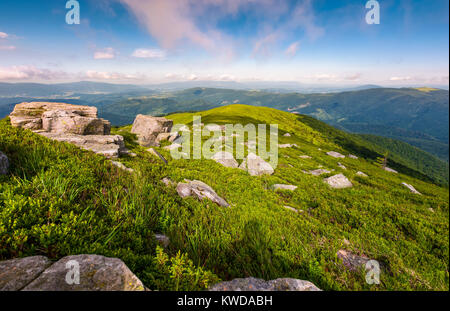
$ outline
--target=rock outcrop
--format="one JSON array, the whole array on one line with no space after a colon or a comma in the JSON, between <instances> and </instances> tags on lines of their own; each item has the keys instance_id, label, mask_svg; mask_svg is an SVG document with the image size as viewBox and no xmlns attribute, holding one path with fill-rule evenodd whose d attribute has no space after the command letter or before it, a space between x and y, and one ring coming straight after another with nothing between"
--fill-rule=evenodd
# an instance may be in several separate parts
<instances>
[{"instance_id":1,"label":"rock outcrop","mask_svg":"<svg viewBox=\"0 0 450 311\"><path fill-rule=\"evenodd\" d=\"M23 103L16 105L10 116L12 126L31 130L50 139L73 144L81 148L109 157L119 157L122 153L126 152L123 137L119 135L110 135L111 126L109 122L103 119L97 117L97 108L93 107L75 105L63 103L35 102Z\"/></svg>"},{"instance_id":2,"label":"rock outcrop","mask_svg":"<svg viewBox=\"0 0 450 311\"><path fill-rule=\"evenodd\" d=\"M0 175L4 175L8 174L9 170L9 160L7 156L3 153L0 150Z\"/></svg>"},{"instance_id":3,"label":"rock outcrop","mask_svg":"<svg viewBox=\"0 0 450 311\"><path fill-rule=\"evenodd\" d=\"M221 282L214 285L207 290L212 291L320 291L320 289L311 282L297 279L287 278L281 278L273 280L267 281L260 279L251 277L247 278L240 278L229 281Z\"/></svg>"},{"instance_id":4,"label":"rock outcrop","mask_svg":"<svg viewBox=\"0 0 450 311\"><path fill-rule=\"evenodd\" d=\"M220 164L226 167L234 168L238 168L239 166L238 162L234 159L233 154L224 151L220 151L213 155L211 159Z\"/></svg>"},{"instance_id":5,"label":"rock outcrop","mask_svg":"<svg viewBox=\"0 0 450 311\"><path fill-rule=\"evenodd\" d=\"M404 182L402 182L402 185L408 188L412 193L420 195L422 194L418 191L411 185Z\"/></svg>"},{"instance_id":6,"label":"rock outcrop","mask_svg":"<svg viewBox=\"0 0 450 311\"><path fill-rule=\"evenodd\" d=\"M342 174L338 174L325 179L323 180L333 188L339 189L352 187L353 186L351 182Z\"/></svg>"},{"instance_id":7,"label":"rock outcrop","mask_svg":"<svg viewBox=\"0 0 450 311\"><path fill-rule=\"evenodd\" d=\"M83 106L61 103L37 102L30 103L25 103L17 104L10 116L12 126L19 127L36 131L40 131L54 133L58 133L82 135L110 135L111 126L109 122L103 119L97 117L97 107Z\"/></svg>"},{"instance_id":8,"label":"rock outcrop","mask_svg":"<svg viewBox=\"0 0 450 311\"><path fill-rule=\"evenodd\" d=\"M224 199L217 195L217 194L211 187L204 183L200 181L196 180L192 181L188 180L184 183L178 183L177 188L178 195L183 198L193 196L200 200L207 199L223 207L228 207L229 205Z\"/></svg>"},{"instance_id":9,"label":"rock outcrop","mask_svg":"<svg viewBox=\"0 0 450 311\"><path fill-rule=\"evenodd\" d=\"M143 291L145 288L141 281L136 277L120 259L114 258L109 258L97 255L75 255L65 257L54 263L47 258L42 256L29 257L4 261L0 262L0 290L47 291Z\"/></svg>"},{"instance_id":10,"label":"rock outcrop","mask_svg":"<svg viewBox=\"0 0 450 311\"><path fill-rule=\"evenodd\" d=\"M274 170L270 164L262 159L262 158L258 156L253 153L250 153L243 161L239 167L241 169L245 170L252 176L256 176L263 175L265 174L270 175L274 173Z\"/></svg>"},{"instance_id":11,"label":"rock outcrop","mask_svg":"<svg viewBox=\"0 0 450 311\"><path fill-rule=\"evenodd\" d=\"M174 122L163 117L156 117L145 115L140 114L135 117L131 132L137 135L139 144L145 147L156 146L160 146L159 141L170 138L170 133Z\"/></svg>"}]
</instances>

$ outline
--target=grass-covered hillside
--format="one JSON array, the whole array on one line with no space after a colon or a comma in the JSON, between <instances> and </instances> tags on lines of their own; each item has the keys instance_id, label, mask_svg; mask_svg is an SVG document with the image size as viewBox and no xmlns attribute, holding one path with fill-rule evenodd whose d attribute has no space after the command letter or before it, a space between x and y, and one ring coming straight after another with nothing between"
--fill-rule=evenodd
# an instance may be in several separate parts
<instances>
[{"instance_id":1,"label":"grass-covered hillside","mask_svg":"<svg viewBox=\"0 0 450 311\"><path fill-rule=\"evenodd\" d=\"M128 126L113 129L126 138L127 147L136 153L138 157L124 157L118 160L135 171L132 173L116 168L105 158L64 143L54 142L25 130L12 128L7 118L0 122L0 150L9 156L12 165L10 175L0 177L0 259L42 254L55 259L71 254L92 253L121 258L149 289L202 289L219 280L251 276L267 279L290 277L308 280L325 290L449 290L449 189L432 184L419 174L393 161L388 165L399 169L399 174L390 173L375 165L377 153L350 137L339 138L338 132L326 133L319 125L293 114L273 109L240 105L229 105L200 113L203 123L263 123L279 125L280 144L290 143L298 146L279 150L279 162L273 175L251 176L243 170L224 167L211 160L172 160L168 150L155 148L169 160L167 165L136 144ZM177 182L196 179L205 182L231 205L227 209L208 201L200 202L192 198L180 199L174 187L166 187L161 181L165 176ZM366 285L364 271L348 271L335 253L341 248L382 262L381 285ZM353 188L332 189L322 179L341 172L351 180ZM171 241L167 251L157 247L154 232L167 234ZM192 113L182 113L167 116L176 123L192 123ZM359 159L338 159L325 155L327 151L356 154ZM273 184L289 184L299 186L292 192L271 190ZM320 167L335 171L319 176L302 173ZM412 194L401 182L413 185L422 195ZM283 206L290 206L300 211L296 213ZM357 176L358 171L364 172L368 177ZM339 167L338 162L346 166L346 171ZM288 132L292 137L281 136ZM311 158L299 158L308 154Z\"/></svg>"}]
</instances>

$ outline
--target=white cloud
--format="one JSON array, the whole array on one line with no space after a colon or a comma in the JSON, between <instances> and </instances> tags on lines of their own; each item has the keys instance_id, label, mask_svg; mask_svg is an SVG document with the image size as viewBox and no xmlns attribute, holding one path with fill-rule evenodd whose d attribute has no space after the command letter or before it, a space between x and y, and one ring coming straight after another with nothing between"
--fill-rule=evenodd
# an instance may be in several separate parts
<instances>
[{"instance_id":1,"label":"white cloud","mask_svg":"<svg viewBox=\"0 0 450 311\"><path fill-rule=\"evenodd\" d=\"M139 48L141 49L137 49L133 52L132 56L138 58L144 58L157 59L161 59L166 57L166 52L162 50L156 49L145 49Z\"/></svg>"},{"instance_id":2,"label":"white cloud","mask_svg":"<svg viewBox=\"0 0 450 311\"><path fill-rule=\"evenodd\" d=\"M14 46L4 46L0 45L0 50L4 50L11 51L16 49L16 47Z\"/></svg>"},{"instance_id":3,"label":"white cloud","mask_svg":"<svg viewBox=\"0 0 450 311\"><path fill-rule=\"evenodd\" d=\"M85 78L97 80L132 80L141 79L145 78L145 77L141 75L137 75L127 74L115 72L101 72L93 70L90 70L86 72Z\"/></svg>"},{"instance_id":4,"label":"white cloud","mask_svg":"<svg viewBox=\"0 0 450 311\"><path fill-rule=\"evenodd\" d=\"M60 71L54 71L47 69L38 68L34 66L29 66L23 65L25 66L0 67L0 80L28 80L32 79L51 80L66 78L69 77L67 73Z\"/></svg>"},{"instance_id":5,"label":"white cloud","mask_svg":"<svg viewBox=\"0 0 450 311\"><path fill-rule=\"evenodd\" d=\"M10 36L6 33L2 32L0 32L0 39L5 39L9 37Z\"/></svg>"},{"instance_id":6,"label":"white cloud","mask_svg":"<svg viewBox=\"0 0 450 311\"><path fill-rule=\"evenodd\" d=\"M116 53L114 49L110 47L99 51L95 52L94 57L94 59L114 59L116 55Z\"/></svg>"},{"instance_id":7,"label":"white cloud","mask_svg":"<svg viewBox=\"0 0 450 311\"><path fill-rule=\"evenodd\" d=\"M296 55L298 51L300 44L300 42L298 41L293 43L285 50L285 54L290 57L292 57Z\"/></svg>"},{"instance_id":8,"label":"white cloud","mask_svg":"<svg viewBox=\"0 0 450 311\"><path fill-rule=\"evenodd\" d=\"M390 77L390 79L388 80L393 81L409 81L413 79L409 76L401 77L393 76L395 77Z\"/></svg>"}]
</instances>

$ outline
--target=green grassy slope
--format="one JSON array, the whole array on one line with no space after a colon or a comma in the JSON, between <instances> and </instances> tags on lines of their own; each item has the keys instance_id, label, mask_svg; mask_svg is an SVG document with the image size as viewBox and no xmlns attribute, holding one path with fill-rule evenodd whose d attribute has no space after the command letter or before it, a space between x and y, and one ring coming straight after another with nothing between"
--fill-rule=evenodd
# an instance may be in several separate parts
<instances>
[{"instance_id":1,"label":"green grassy slope","mask_svg":"<svg viewBox=\"0 0 450 311\"><path fill-rule=\"evenodd\" d=\"M449 290L448 264L449 260L449 195L446 189L408 175L388 173L373 165L369 150L352 141L350 145L311 126L298 116L268 108L234 105L201 112L203 123L278 123L281 133L290 132L293 137L280 137L280 143L295 143L299 148L280 149L279 165L272 176L253 177L238 169L226 168L210 160L173 160L164 148L157 149L170 161L166 166L135 143L128 126L114 130L126 137L128 147L139 155L134 158L126 157L119 160L136 171L132 175L111 166L107 159L62 143L52 142L27 131L11 128L7 119L0 122L0 149L11 157L13 174L0 179L0 258L44 254L54 258L77 253L95 253L122 258L151 289L200 289L210 282L217 281L215 275L223 279L251 276L266 278L291 277L309 280L325 290ZM210 202L179 198L174 188L166 188L160 181L164 176L178 182L184 179L198 179L210 185L231 204L231 208L221 208ZM336 252L342 248L381 261L384 265L380 286L366 285L364 271L348 272L336 257ZM153 232L163 232L171 238L168 254L175 257L178 251L187 255L194 265L174 259L169 260L163 255L156 256ZM348 189L332 189L322 182L323 178L339 172L345 174L355 186ZM324 154L330 150L359 154L359 159L338 159L348 168L344 171L337 166L338 160ZM299 186L294 192L275 192L269 188L277 182ZM319 178L301 172L320 167L336 170ZM192 123L192 113L170 115L175 122ZM412 184L423 196L411 194L400 182ZM169 269L174 266L187 266L179 275L172 276ZM282 206L288 205L304 212L295 213ZM369 174L368 179L356 175L357 170ZM311 155L311 159L298 158L304 154ZM191 275L199 275L199 283Z\"/></svg>"}]
</instances>

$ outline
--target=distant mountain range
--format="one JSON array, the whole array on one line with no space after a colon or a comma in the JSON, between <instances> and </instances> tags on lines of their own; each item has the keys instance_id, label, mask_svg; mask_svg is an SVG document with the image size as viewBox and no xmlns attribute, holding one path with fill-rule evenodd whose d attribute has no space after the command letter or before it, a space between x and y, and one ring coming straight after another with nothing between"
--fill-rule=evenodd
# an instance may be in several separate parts
<instances>
[{"instance_id":1,"label":"distant mountain range","mask_svg":"<svg viewBox=\"0 0 450 311\"><path fill-rule=\"evenodd\" d=\"M86 82L55 84L11 83L0 83L0 118L8 115L16 103L24 101L62 101L75 104L93 105L99 108L99 115L109 120L115 125L130 124L138 113L160 115L181 111L199 111L236 103L248 105L270 107L294 113L310 115L337 128L351 132L378 135L403 141L422 149L448 162L449 116L449 90L426 88L384 88L374 85L357 86L338 92L337 88L315 93L290 92L288 88L303 87L295 82L279 82L275 83L255 82L252 86L229 81L216 82L192 81L152 86L144 86ZM178 90L184 86L205 85L201 87ZM233 86L235 89L227 89L226 86ZM221 87L205 87L213 85Z\"/></svg>"}]
</instances>

